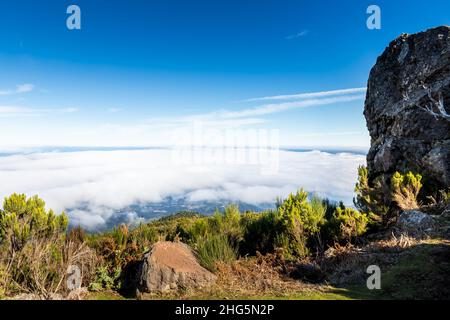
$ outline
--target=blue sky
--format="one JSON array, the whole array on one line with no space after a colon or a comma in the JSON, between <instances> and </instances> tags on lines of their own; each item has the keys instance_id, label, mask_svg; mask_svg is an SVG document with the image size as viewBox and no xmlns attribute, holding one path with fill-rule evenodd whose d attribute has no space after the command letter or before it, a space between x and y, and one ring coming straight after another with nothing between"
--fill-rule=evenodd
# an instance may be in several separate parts
<instances>
[{"instance_id":1,"label":"blue sky","mask_svg":"<svg viewBox=\"0 0 450 320\"><path fill-rule=\"evenodd\" d=\"M318 1L168 0L161 1L127 0L39 0L15 0L0 2L0 147L26 146L30 145L121 146L161 145L170 144L170 134L180 126L188 126L192 119L201 120L207 126L222 129L250 129L279 130L281 145L292 146L368 146L369 140L363 116L363 92L317 95L312 98L287 97L272 99L253 99L365 87L370 69L388 43L402 33L413 33L439 25L450 24L450 2L446 0L414 1L368 1L362 0ZM72 4L80 5L82 15L82 30L69 31L66 27L66 8ZM371 4L380 5L382 12L382 30L366 29L366 8ZM316 101L328 97L328 101Z\"/></svg>"}]
</instances>

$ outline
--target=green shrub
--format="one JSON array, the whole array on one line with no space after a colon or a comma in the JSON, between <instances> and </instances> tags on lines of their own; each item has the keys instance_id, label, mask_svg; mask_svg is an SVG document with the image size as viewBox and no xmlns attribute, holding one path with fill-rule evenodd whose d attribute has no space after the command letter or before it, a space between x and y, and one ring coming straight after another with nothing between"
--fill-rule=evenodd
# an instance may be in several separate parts
<instances>
[{"instance_id":1,"label":"green shrub","mask_svg":"<svg viewBox=\"0 0 450 320\"><path fill-rule=\"evenodd\" d=\"M25 292L33 293L42 298L47 299L51 298L53 294L66 292L65 280L69 266L75 265L80 268L82 276L82 285L87 285L91 280L93 272L98 264L98 258L94 251L89 248L83 243L75 243L67 240L61 235L54 234L50 237L39 237L33 238L26 242L20 250L16 250L11 247L2 246L2 251L0 254L0 270L3 270L0 275L0 282L5 283L4 291L9 295Z\"/></svg>"},{"instance_id":2,"label":"green shrub","mask_svg":"<svg viewBox=\"0 0 450 320\"><path fill-rule=\"evenodd\" d=\"M205 218L201 218L196 220L189 228L189 229L181 233L185 234L185 238L189 241L188 242L196 243L197 240L206 236L211 232L210 223L210 218L206 217ZM185 229L180 229L183 230Z\"/></svg>"},{"instance_id":3,"label":"green shrub","mask_svg":"<svg viewBox=\"0 0 450 320\"><path fill-rule=\"evenodd\" d=\"M367 231L367 227L369 220L366 214L360 212L352 208L337 208L332 218L329 223L331 227L331 231L333 236L336 241L340 242L344 241L346 242L350 242L354 239L362 235Z\"/></svg>"},{"instance_id":4,"label":"green shrub","mask_svg":"<svg viewBox=\"0 0 450 320\"><path fill-rule=\"evenodd\" d=\"M0 243L8 242L14 250L21 250L27 242L31 239L52 237L54 235L63 234L67 230L68 222L68 218L64 212L59 215L55 215L53 210L46 211L44 201L36 196L27 199L26 195L14 194L4 199L3 208L0 212Z\"/></svg>"},{"instance_id":5,"label":"green shrub","mask_svg":"<svg viewBox=\"0 0 450 320\"><path fill-rule=\"evenodd\" d=\"M55 215L53 211L45 209L45 202L36 196L28 198L24 195L13 194L5 199L0 214L0 283L5 294L11 294L26 291L34 293L44 298L48 298L55 293L63 290L62 284L69 264L78 264L82 267L95 264L95 259L91 250L79 243L73 243L70 238L65 236L69 220L65 214ZM88 275L90 270L84 270Z\"/></svg>"},{"instance_id":6,"label":"green shrub","mask_svg":"<svg viewBox=\"0 0 450 320\"><path fill-rule=\"evenodd\" d=\"M240 251L242 255L249 254L253 255L257 252L264 254L274 252L276 244L277 235L281 233L282 229L281 224L277 216L277 212L273 210L269 210L258 214L252 213L248 213L242 217L241 221L244 229L244 234L243 241L240 247Z\"/></svg>"},{"instance_id":7,"label":"green shrub","mask_svg":"<svg viewBox=\"0 0 450 320\"><path fill-rule=\"evenodd\" d=\"M197 244L197 251L199 260L202 266L209 270L214 272L217 270L216 265L217 262L230 263L236 260L237 256L237 251L232 245L229 240L227 236L218 234L216 235L209 235L205 237L198 239Z\"/></svg>"},{"instance_id":8,"label":"green shrub","mask_svg":"<svg viewBox=\"0 0 450 320\"><path fill-rule=\"evenodd\" d=\"M195 221L202 218L199 214L192 212L181 212L171 216L166 217L153 221L149 223L156 231L158 235L158 240L174 241L176 239L181 238L182 241L188 241L189 235L186 233Z\"/></svg>"},{"instance_id":9,"label":"green shrub","mask_svg":"<svg viewBox=\"0 0 450 320\"><path fill-rule=\"evenodd\" d=\"M280 233L276 235L275 246L283 248L286 257L290 258L306 256L310 251L307 246L307 242L313 237L318 237L322 226L325 224L325 217L326 207L321 199L315 196L309 201L308 193L301 189L295 194L290 194L286 200L282 201L279 200L277 206L277 219L280 224Z\"/></svg>"},{"instance_id":10,"label":"green shrub","mask_svg":"<svg viewBox=\"0 0 450 320\"><path fill-rule=\"evenodd\" d=\"M358 168L358 181L355 187L356 198L354 200L355 206L362 212L367 214L372 225L380 225L383 227L389 226L395 219L398 216L399 210L410 210L417 209L421 206L418 200L419 193L422 188L422 175L410 172L403 174L396 172L388 179L383 179L380 177L374 180L373 183L369 183L368 172L367 167L362 166Z\"/></svg>"},{"instance_id":11,"label":"green shrub","mask_svg":"<svg viewBox=\"0 0 450 320\"><path fill-rule=\"evenodd\" d=\"M442 202L445 204L449 204L450 202L450 189L448 190L442 190L441 189L440 194L442 198Z\"/></svg>"},{"instance_id":12,"label":"green shrub","mask_svg":"<svg viewBox=\"0 0 450 320\"><path fill-rule=\"evenodd\" d=\"M142 251L144 252L148 251L151 245L158 241L159 235L155 227L150 224L141 224L133 230L131 232L129 238L134 242L138 244L141 250Z\"/></svg>"},{"instance_id":13,"label":"green shrub","mask_svg":"<svg viewBox=\"0 0 450 320\"><path fill-rule=\"evenodd\" d=\"M115 289L120 289L121 285L119 280L121 275L121 268L116 268L112 274L106 266L102 266L97 269L96 273L96 277L94 281L89 284L88 289L90 291L100 291L104 289L108 290Z\"/></svg>"},{"instance_id":14,"label":"green shrub","mask_svg":"<svg viewBox=\"0 0 450 320\"><path fill-rule=\"evenodd\" d=\"M127 226L124 224L122 224L118 227L114 227L111 232L111 236L116 244L117 250L123 250L125 249L128 242L129 231Z\"/></svg>"},{"instance_id":15,"label":"green shrub","mask_svg":"<svg viewBox=\"0 0 450 320\"><path fill-rule=\"evenodd\" d=\"M392 202L392 193L390 187L380 178L375 180L372 185L369 183L368 170L366 166L360 166L358 169L358 180L355 187L356 198L354 200L355 206L362 212L366 213L369 218L371 223L375 225L387 226L390 222L392 218L390 209Z\"/></svg>"},{"instance_id":16,"label":"green shrub","mask_svg":"<svg viewBox=\"0 0 450 320\"><path fill-rule=\"evenodd\" d=\"M329 221L330 220L332 219L335 212L337 208L345 209L345 206L343 202L341 201L338 202L329 200L330 199L324 199L323 198L322 203L326 208L325 215L325 220Z\"/></svg>"},{"instance_id":17,"label":"green shrub","mask_svg":"<svg viewBox=\"0 0 450 320\"><path fill-rule=\"evenodd\" d=\"M241 247L241 254L255 254L257 251L263 254L273 252L277 249L282 249L286 258L291 259L308 255L312 249L318 249L322 246L321 235L321 230L326 221L325 217L327 210L327 202L314 195L311 199L306 191L300 190L295 194L290 194L285 201L278 200L277 205L277 210L272 210L266 211L260 214L247 214L241 219L244 230L244 238Z\"/></svg>"},{"instance_id":18,"label":"green shrub","mask_svg":"<svg viewBox=\"0 0 450 320\"><path fill-rule=\"evenodd\" d=\"M408 172L405 176L398 172L396 172L393 176L391 180L392 198L401 210L412 210L420 208L417 198L422 187L423 186L421 182L422 178L421 174L413 174L412 172Z\"/></svg>"},{"instance_id":19,"label":"green shrub","mask_svg":"<svg viewBox=\"0 0 450 320\"><path fill-rule=\"evenodd\" d=\"M210 233L226 235L233 246L238 246L240 241L243 239L243 230L240 223L241 216L238 205L227 205L222 213L218 209L216 211L210 220Z\"/></svg>"}]
</instances>

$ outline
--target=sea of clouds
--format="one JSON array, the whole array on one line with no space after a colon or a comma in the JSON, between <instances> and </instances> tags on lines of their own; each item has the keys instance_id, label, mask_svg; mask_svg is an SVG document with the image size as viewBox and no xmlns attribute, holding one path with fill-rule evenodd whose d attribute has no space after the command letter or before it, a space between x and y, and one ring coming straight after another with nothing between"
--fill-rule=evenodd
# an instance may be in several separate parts
<instances>
[{"instance_id":1,"label":"sea of clouds","mask_svg":"<svg viewBox=\"0 0 450 320\"><path fill-rule=\"evenodd\" d=\"M224 161L202 161L195 163L180 161L178 154L169 149L148 149L144 150L77 151L65 152L38 152L27 154L20 153L0 156L0 196L4 197L14 193L24 193L30 196L37 194L46 201L48 207L58 212L67 210L73 224L78 224L91 230L99 229L115 218L120 210L134 204L163 202L167 197L182 197L191 202L227 200L231 202L242 202L254 205L274 202L277 197L284 197L302 187L311 192L350 204L353 198L358 166L365 163L365 157L359 154L343 153L277 151L277 166L268 171L263 169L260 163ZM129 213L128 221L138 220L142 218L135 213Z\"/></svg>"}]
</instances>

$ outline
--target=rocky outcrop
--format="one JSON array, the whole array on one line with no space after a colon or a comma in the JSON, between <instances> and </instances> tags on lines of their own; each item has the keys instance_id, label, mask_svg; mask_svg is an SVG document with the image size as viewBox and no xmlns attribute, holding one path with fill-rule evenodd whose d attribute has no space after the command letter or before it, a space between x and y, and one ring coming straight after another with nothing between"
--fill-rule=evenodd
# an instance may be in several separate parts
<instances>
[{"instance_id":1,"label":"rocky outcrop","mask_svg":"<svg viewBox=\"0 0 450 320\"><path fill-rule=\"evenodd\" d=\"M181 288L202 287L209 285L216 280L216 276L204 268L198 263L196 258L190 247L182 243L176 242L158 242L152 246L151 250L145 255L143 260L138 269L137 278L137 290L142 293L159 292Z\"/></svg>"},{"instance_id":2,"label":"rocky outcrop","mask_svg":"<svg viewBox=\"0 0 450 320\"><path fill-rule=\"evenodd\" d=\"M413 233L417 231L426 231L430 230L435 226L436 222L434 218L430 215L414 210L409 211L405 211L401 213L398 220L397 225L403 231L409 234Z\"/></svg>"},{"instance_id":3,"label":"rocky outcrop","mask_svg":"<svg viewBox=\"0 0 450 320\"><path fill-rule=\"evenodd\" d=\"M371 138L371 147L367 157L367 162L370 180L381 177L386 179L396 171L412 171L421 173L429 184L440 190L450 186L450 118L444 117L445 113L450 113L450 27L443 26L413 35L404 34L392 42L378 59L370 74L364 112Z\"/></svg>"}]
</instances>

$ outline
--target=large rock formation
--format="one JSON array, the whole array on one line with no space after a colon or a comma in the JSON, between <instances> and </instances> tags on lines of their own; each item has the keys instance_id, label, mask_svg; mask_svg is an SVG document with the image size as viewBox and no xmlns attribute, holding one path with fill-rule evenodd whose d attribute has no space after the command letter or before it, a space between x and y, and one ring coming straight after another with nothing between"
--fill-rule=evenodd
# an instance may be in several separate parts
<instances>
[{"instance_id":1,"label":"large rock formation","mask_svg":"<svg viewBox=\"0 0 450 320\"><path fill-rule=\"evenodd\" d=\"M450 27L443 26L420 33L411 35L404 34L392 42L378 59L370 74L364 114L371 137L371 148L367 157L370 181L380 176L386 178L396 171L406 171L410 170L423 174L426 181L439 189L450 187L450 118L445 118L445 114L450 112Z\"/></svg>"},{"instance_id":2,"label":"large rock formation","mask_svg":"<svg viewBox=\"0 0 450 320\"><path fill-rule=\"evenodd\" d=\"M181 288L196 287L202 287L211 284L216 280L216 276L199 265L195 256L190 247L182 243L168 242L158 242L152 246L151 250L147 253L138 269L137 282L137 289L141 292L158 292Z\"/></svg>"}]
</instances>

